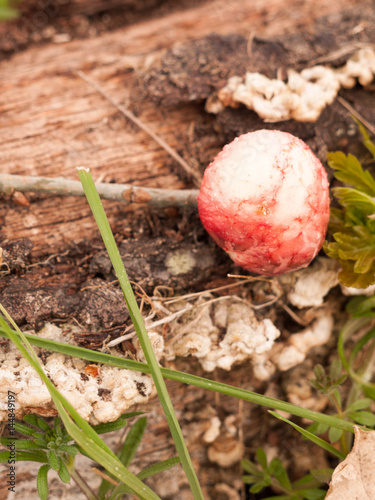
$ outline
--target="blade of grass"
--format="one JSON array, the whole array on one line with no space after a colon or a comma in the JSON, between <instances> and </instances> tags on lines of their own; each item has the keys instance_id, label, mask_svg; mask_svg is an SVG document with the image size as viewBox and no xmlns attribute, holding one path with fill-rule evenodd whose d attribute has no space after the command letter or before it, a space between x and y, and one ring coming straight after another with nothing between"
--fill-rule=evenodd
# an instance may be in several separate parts
<instances>
[{"instance_id":1,"label":"blade of grass","mask_svg":"<svg viewBox=\"0 0 375 500\"><path fill-rule=\"evenodd\" d=\"M315 422L321 423L351 432L354 432L353 424L342 419L303 408L296 405L259 394L243 389L175 370L161 368L161 372L165 378L191 385L241 399L256 404L270 408L287 412L300 417L309 419ZM77 357L87 361L100 363L150 374L151 371L148 365L144 363L112 355L90 350L85 348L62 343L57 341L41 338L35 335L28 334L24 334L31 344L49 350L71 356ZM5 331L0 326L0 336L9 338Z\"/></svg>"},{"instance_id":2,"label":"blade of grass","mask_svg":"<svg viewBox=\"0 0 375 500\"><path fill-rule=\"evenodd\" d=\"M129 312L131 318L148 365L151 370L151 374L176 447L177 452L186 475L195 500L203 500L204 498L185 442L159 366L150 341L134 294L119 252L111 229L94 182L89 171L83 168L79 168L78 173L87 199L97 224L119 282L127 304Z\"/></svg>"},{"instance_id":3,"label":"blade of grass","mask_svg":"<svg viewBox=\"0 0 375 500\"><path fill-rule=\"evenodd\" d=\"M337 344L337 351L343 366L353 381L358 384L361 388L369 390L374 394L375 392L375 384L369 381L359 372L354 371L351 364L353 360L351 356L347 359L345 351L345 344L347 340L351 338L358 329L366 324L371 322L371 318L362 318L349 321L347 323L340 332ZM375 328L373 328L361 339L359 341L360 348L373 337ZM354 352L356 352L356 346L354 346ZM363 371L364 367L363 365L360 370ZM370 366L370 370L372 373L372 366Z\"/></svg>"},{"instance_id":4,"label":"blade of grass","mask_svg":"<svg viewBox=\"0 0 375 500\"><path fill-rule=\"evenodd\" d=\"M336 456L341 460L344 460L346 455L321 438L315 435L303 428L273 411L269 411L269 413L280 420L284 421L290 425L295 429L304 437L309 440Z\"/></svg>"},{"instance_id":5,"label":"blade of grass","mask_svg":"<svg viewBox=\"0 0 375 500\"><path fill-rule=\"evenodd\" d=\"M145 500L161 500L158 496L124 466L116 456L91 427L78 413L72 406L58 391L45 374L36 355L27 339L14 322L2 305L0 303L0 310L7 319L16 329L19 335L14 335L4 318L0 316L0 326L8 333L9 337L19 350L24 357L35 370L46 385L50 393L56 407L69 435L89 454L91 458L99 463L121 481L126 484L141 498ZM76 422L78 422L81 428L73 422L72 416Z\"/></svg>"}]
</instances>

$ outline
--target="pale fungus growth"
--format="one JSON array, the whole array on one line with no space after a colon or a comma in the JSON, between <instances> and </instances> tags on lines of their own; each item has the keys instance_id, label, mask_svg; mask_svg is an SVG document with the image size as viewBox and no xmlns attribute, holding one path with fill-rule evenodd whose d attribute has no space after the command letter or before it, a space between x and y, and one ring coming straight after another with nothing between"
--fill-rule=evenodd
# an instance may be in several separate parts
<instances>
[{"instance_id":1,"label":"pale fungus growth","mask_svg":"<svg viewBox=\"0 0 375 500\"><path fill-rule=\"evenodd\" d=\"M182 324L176 321L171 323L172 339L167 345L168 359L172 359L176 356L193 356L197 358L205 371L210 372L218 368L229 371L233 365L251 359L253 355L264 353L270 350L274 342L279 337L280 332L269 319L258 321L250 305L237 300L234 296L214 304L207 304L202 311L189 312L190 322ZM224 333L219 342L219 332L223 329ZM197 316L200 321L194 321Z\"/></svg>"},{"instance_id":2,"label":"pale fungus growth","mask_svg":"<svg viewBox=\"0 0 375 500\"><path fill-rule=\"evenodd\" d=\"M348 61L340 69L321 65L303 69L300 73L290 68L287 72L287 78L286 82L280 79L271 79L259 73L247 72L244 77L234 76L229 79L226 86L208 99L206 105L206 110L214 114L221 112L226 106L237 107L241 104L254 111L266 122L275 122L292 119L303 122L313 122L318 119L323 109L334 101L341 87L346 88L353 88L358 82L364 86L369 85L373 80L375 72L375 50L371 46L362 48L349 57Z\"/></svg>"},{"instance_id":3,"label":"pale fungus growth","mask_svg":"<svg viewBox=\"0 0 375 500\"><path fill-rule=\"evenodd\" d=\"M40 357L41 349L34 348L39 357L44 371L64 397L71 403L81 416L93 424L114 421L133 405L139 403L146 403L155 391L151 376L134 371L104 365L100 367L100 376L96 377L85 371L86 362L57 353L52 353L46 358ZM0 393L6 393L10 386L17 396L16 417L21 419L25 412L32 412L46 416L52 416L56 414L50 394L37 373L20 354L14 345L10 344L5 356L0 355ZM62 329L48 323L37 336L67 343L67 339ZM6 397L0 403L0 421L7 420ZM74 344L73 338L69 338L69 342Z\"/></svg>"},{"instance_id":4,"label":"pale fungus growth","mask_svg":"<svg viewBox=\"0 0 375 500\"><path fill-rule=\"evenodd\" d=\"M287 295L291 304L299 308L310 307L317 307L322 305L325 297L332 288L338 285L338 276L339 266L335 260L328 258L318 258L311 267L301 270L293 276L286 275L279 278L280 282L284 283L290 278L294 280L292 288Z\"/></svg>"}]
</instances>

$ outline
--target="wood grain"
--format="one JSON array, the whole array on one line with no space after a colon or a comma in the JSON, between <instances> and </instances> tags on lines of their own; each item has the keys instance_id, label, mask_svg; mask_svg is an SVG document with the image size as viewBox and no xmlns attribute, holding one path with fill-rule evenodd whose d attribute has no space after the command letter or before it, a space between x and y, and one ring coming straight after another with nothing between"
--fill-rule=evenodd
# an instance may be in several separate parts
<instances>
[{"instance_id":1,"label":"wood grain","mask_svg":"<svg viewBox=\"0 0 375 500\"><path fill-rule=\"evenodd\" d=\"M207 120L200 105L188 105L164 110L149 101L142 90L140 76L163 51L204 36L214 31L222 34L239 33L248 36L253 33L268 36L313 25L315 18L361 2L350 0L341 0L337 2L289 0L288 7L280 0L232 1L226 2L218 0L127 27L90 39L72 41L64 44L50 43L44 46L32 46L0 64L0 131L2 146L0 150L0 170L5 173L47 176L62 176L77 180L75 166L82 165L90 168L95 179L153 187L178 188L191 187L175 162L144 133L125 120L114 107L75 74L75 70L82 70L121 103L127 106L173 147L195 168L204 168L198 152L188 146L192 125ZM67 243L91 239L97 232L85 200L73 198L58 199L44 196L29 196L30 206L22 206L9 199L1 206L2 238L6 240L24 237L30 238L34 245L33 256L39 256L61 251ZM214 137L207 141L205 154L208 158L213 156L220 146ZM121 209L116 203L105 203L111 223Z\"/></svg>"}]
</instances>

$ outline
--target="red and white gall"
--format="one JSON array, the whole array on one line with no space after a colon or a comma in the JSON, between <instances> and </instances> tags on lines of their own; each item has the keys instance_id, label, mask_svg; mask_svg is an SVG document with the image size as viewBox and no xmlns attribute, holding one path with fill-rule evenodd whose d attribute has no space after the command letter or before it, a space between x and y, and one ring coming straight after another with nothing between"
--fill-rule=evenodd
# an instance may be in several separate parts
<instances>
[{"instance_id":1,"label":"red and white gall","mask_svg":"<svg viewBox=\"0 0 375 500\"><path fill-rule=\"evenodd\" d=\"M251 272L271 276L290 272L307 266L320 250L326 233L329 217L329 185L326 173L321 163L303 141L288 133L274 130L260 130L242 135L223 148L206 170L203 179L198 198L199 215L205 228L218 245L225 250L236 264Z\"/></svg>"}]
</instances>

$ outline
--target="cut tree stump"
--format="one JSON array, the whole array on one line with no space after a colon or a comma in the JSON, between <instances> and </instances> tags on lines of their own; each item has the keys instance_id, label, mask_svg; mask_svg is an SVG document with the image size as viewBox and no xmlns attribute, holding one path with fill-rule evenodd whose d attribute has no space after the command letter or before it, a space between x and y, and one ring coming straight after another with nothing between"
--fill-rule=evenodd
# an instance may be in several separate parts
<instances>
[{"instance_id":1,"label":"cut tree stump","mask_svg":"<svg viewBox=\"0 0 375 500\"><path fill-rule=\"evenodd\" d=\"M313 30L316 17L326 14L338 15L342 9L363 3L347 0L331 3L323 1L288 2L288 8L279 0L249 2L208 2L181 12L177 11L162 18L140 23L91 39L77 40L64 44L49 43L45 46L33 46L0 63L0 85L1 105L0 132L2 139L0 155L1 170L6 173L70 178L77 179L75 167L81 165L90 168L94 178L109 182L133 183L142 186L173 188L191 187L183 172L153 140L126 120L112 105L75 74L77 70L83 71L119 102L127 106L185 158L193 168L202 170L221 147L221 140L215 133L215 118L204 113L201 103L186 104L167 109L158 107L144 92L142 79L148 68L167 50L201 38L215 32L223 35L236 33L248 37L253 34L264 37L273 37L301 29ZM30 195L28 207L11 200L1 206L2 239L29 238L33 241L33 257L62 252L67 244L91 240L97 231L85 199L59 198L57 211L55 197ZM110 220L116 226L126 225L126 211L117 203L104 203Z\"/></svg>"},{"instance_id":2,"label":"cut tree stump","mask_svg":"<svg viewBox=\"0 0 375 500\"><path fill-rule=\"evenodd\" d=\"M122 116L117 109L76 74L81 70L122 105L127 107L174 148L200 174L225 142L240 133L265 126L254 113L244 109L228 110L216 116L204 112L204 101L210 91L233 70L247 64L246 41L254 36L259 46L284 41L289 55L296 49L309 51L321 16L331 15L331 21L340 24L346 8L363 17L348 35L348 42L374 34L365 12L373 5L359 0L306 0L241 0L196 2L189 8L186 0L182 11L178 5L157 16L93 37L88 30L84 39L65 37L61 32L44 44L32 44L0 61L0 172L11 174L77 179L76 166L89 167L95 180L161 188L181 189L197 187L187 173L151 138ZM95 329L75 338L84 347L100 348L109 335L118 336L123 333L126 311L119 308L113 275L88 204L84 198L36 194L1 194L0 217L4 270L0 287L0 302L4 301L22 326L37 327L51 319L84 321L89 313ZM226 255L209 242L195 213L189 209L152 210L141 205L126 207L118 202L103 202L106 212L132 276L149 294L165 274L159 262L164 253L185 248L202 258L197 267L179 278L167 274L166 284L177 290L205 289L229 283L226 274L235 269ZM280 444L276 426L269 428L266 411L230 398L169 381L168 386L208 499L222 498L214 486L221 483L230 484L237 490L241 475L239 464L227 470L207 461L207 443L202 443L202 436L217 415L230 428L235 425L253 449L261 436L270 446L293 442L293 450L304 456L309 455L287 428ZM278 123L271 127L295 131L323 158L328 136L330 148L351 148L361 150L360 141L348 111L335 102L316 124ZM211 47L215 56L223 60L222 76L206 74L202 95L195 92L199 74L193 76L180 64L174 90L180 90L172 95L173 68L170 64L179 53L195 54L192 63L201 63L198 47L208 45L216 35L222 47L235 38L244 50L233 62ZM153 400L144 410L153 413L135 465L145 467L154 461L169 458L175 453L164 416ZM266 391L272 396L285 396L273 381L269 386L251 378L251 368L242 365L229 372L215 371L215 379L250 390ZM172 473L150 483L164 499L191 500L181 469L173 469ZM374 107L372 90L356 89L344 95L368 120ZM72 0L64 8L68 15L101 13L101 1ZM178 358L169 367L206 376L196 360ZM100 308L106 306L104 317L98 319L96 296L86 285L101 285ZM267 73L268 61L263 58L257 60L258 68ZM314 468L329 467L319 453ZM296 331L300 329L288 316L287 330ZM11 37L5 25L1 25L0 35ZM326 38L322 46L327 53L332 49ZM33 498L20 488L19 498ZM116 9L119 1L111 0L108 7ZM337 134L337 123L342 123L342 133ZM295 63L298 70L305 55ZM25 298L34 299L23 308ZM50 39L42 30L41 40ZM284 319L277 318L281 330ZM8 29L21 29L13 23ZM300 42L290 43L294 35ZM291 465L298 468L297 457ZM116 297L112 304L106 297ZM269 64L278 65L275 57Z\"/></svg>"}]
</instances>

